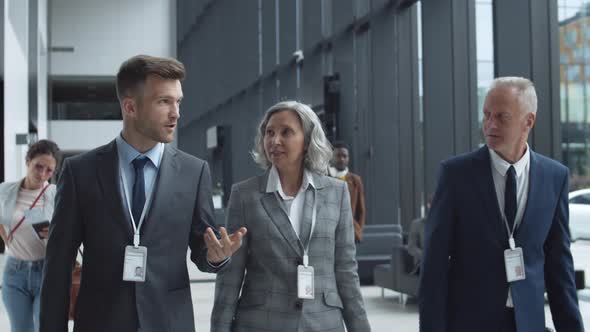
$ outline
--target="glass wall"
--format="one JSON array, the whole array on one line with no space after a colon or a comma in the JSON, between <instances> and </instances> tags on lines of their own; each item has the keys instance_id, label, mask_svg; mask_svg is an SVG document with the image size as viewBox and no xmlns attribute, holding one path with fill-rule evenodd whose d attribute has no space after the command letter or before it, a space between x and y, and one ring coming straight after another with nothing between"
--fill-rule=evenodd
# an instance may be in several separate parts
<instances>
[{"instance_id":1,"label":"glass wall","mask_svg":"<svg viewBox=\"0 0 590 332\"><path fill-rule=\"evenodd\" d=\"M589 130L588 101L588 83L590 79L590 0L558 0L558 10L560 46L560 109L561 113L563 162L570 168L571 176L570 190L573 190L590 187L589 146L590 134Z\"/></svg>"}]
</instances>

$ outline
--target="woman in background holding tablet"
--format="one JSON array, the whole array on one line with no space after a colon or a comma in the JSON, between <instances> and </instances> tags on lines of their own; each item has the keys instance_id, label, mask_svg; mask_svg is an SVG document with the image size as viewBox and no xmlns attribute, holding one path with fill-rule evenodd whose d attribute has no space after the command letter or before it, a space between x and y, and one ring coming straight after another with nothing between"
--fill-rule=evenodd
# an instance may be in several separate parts
<instances>
[{"instance_id":1,"label":"woman in background holding tablet","mask_svg":"<svg viewBox=\"0 0 590 332\"><path fill-rule=\"evenodd\" d=\"M10 321L11 331L16 332L39 332L39 306L40 290L43 266L48 225L54 211L55 186L47 182L54 173L58 164L60 152L56 143L48 140L41 140L30 146L26 156L26 168L27 172L25 178L16 182L7 182L0 184L0 234L7 247L3 277L2 296Z\"/></svg>"}]
</instances>

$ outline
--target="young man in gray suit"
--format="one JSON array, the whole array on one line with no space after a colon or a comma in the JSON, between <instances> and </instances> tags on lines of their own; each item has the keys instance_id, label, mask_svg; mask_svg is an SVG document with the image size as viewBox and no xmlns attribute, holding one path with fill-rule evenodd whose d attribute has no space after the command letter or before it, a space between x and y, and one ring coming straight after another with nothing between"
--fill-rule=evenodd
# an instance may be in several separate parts
<instances>
[{"instance_id":1,"label":"young man in gray suit","mask_svg":"<svg viewBox=\"0 0 590 332\"><path fill-rule=\"evenodd\" d=\"M123 131L117 138L105 146L66 160L58 183L56 205L49 236L41 299L40 330L46 332L66 332L67 326L72 266L79 246L84 245L83 269L80 289L76 305L74 331L146 331L194 331L193 309L186 260L187 247L191 248L191 259L202 271L217 272L239 247L246 231L243 227L230 236L222 227L220 241L214 233L210 172L205 162L165 144L172 141L179 116L179 107L182 97L181 81L185 76L184 66L176 60L140 55L123 62L117 77L117 91L123 115Z\"/></svg>"}]
</instances>

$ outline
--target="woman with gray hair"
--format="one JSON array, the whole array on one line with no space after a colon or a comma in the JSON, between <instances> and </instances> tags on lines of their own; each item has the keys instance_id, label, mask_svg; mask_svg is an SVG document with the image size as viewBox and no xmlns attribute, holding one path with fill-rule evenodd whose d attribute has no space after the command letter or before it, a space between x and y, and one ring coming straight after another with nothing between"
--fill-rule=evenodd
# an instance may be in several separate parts
<instances>
[{"instance_id":1,"label":"woman with gray hair","mask_svg":"<svg viewBox=\"0 0 590 332\"><path fill-rule=\"evenodd\" d=\"M234 185L230 196L226 222L230 232L246 226L249 230L240 248L232 257L228 266L217 275L214 306L211 321L211 332L274 331L288 332L345 331L344 323L348 332L365 332L370 330L361 294L355 256L354 231L349 194L345 182L325 176L333 150L324 133L319 119L310 107L295 101L285 101L272 106L265 114L259 126L252 155L255 161L265 170L263 174Z\"/></svg>"}]
</instances>

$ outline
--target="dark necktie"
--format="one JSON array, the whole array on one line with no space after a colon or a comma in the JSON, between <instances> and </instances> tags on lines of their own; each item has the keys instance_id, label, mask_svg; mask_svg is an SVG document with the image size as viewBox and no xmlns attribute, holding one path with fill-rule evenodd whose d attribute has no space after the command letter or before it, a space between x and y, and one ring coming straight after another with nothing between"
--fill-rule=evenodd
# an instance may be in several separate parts
<instances>
[{"instance_id":1,"label":"dark necktie","mask_svg":"<svg viewBox=\"0 0 590 332\"><path fill-rule=\"evenodd\" d=\"M148 158L144 156L140 156L133 160L132 163L134 167L135 173L135 181L133 187L132 213L135 221L136 225L138 225L145 202L145 193L144 168L145 165L148 160Z\"/></svg>"},{"instance_id":2,"label":"dark necktie","mask_svg":"<svg viewBox=\"0 0 590 332\"><path fill-rule=\"evenodd\" d=\"M504 210L507 221L511 232L514 226L517 209L517 197L516 193L517 189L516 180L516 173L514 167L511 165L506 174L505 199Z\"/></svg>"}]
</instances>

